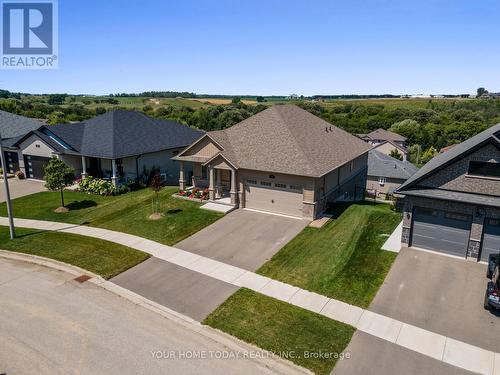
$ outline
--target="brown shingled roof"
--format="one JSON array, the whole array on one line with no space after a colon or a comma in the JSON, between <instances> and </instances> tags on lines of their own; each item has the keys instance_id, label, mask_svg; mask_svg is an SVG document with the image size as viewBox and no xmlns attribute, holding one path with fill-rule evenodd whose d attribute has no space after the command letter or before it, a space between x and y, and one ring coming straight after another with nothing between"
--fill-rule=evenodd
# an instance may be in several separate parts
<instances>
[{"instance_id":1,"label":"brown shingled roof","mask_svg":"<svg viewBox=\"0 0 500 375\"><path fill-rule=\"evenodd\" d=\"M227 129L207 133L225 149L221 153L236 166L240 168L316 177L321 176L364 153L371 149L368 144L345 131L294 105L275 105Z\"/></svg>"},{"instance_id":2,"label":"brown shingled roof","mask_svg":"<svg viewBox=\"0 0 500 375\"><path fill-rule=\"evenodd\" d=\"M367 134L366 136L372 139L377 140L399 141L403 142L407 140L407 138L400 135L396 133L380 128L379 128Z\"/></svg>"}]
</instances>

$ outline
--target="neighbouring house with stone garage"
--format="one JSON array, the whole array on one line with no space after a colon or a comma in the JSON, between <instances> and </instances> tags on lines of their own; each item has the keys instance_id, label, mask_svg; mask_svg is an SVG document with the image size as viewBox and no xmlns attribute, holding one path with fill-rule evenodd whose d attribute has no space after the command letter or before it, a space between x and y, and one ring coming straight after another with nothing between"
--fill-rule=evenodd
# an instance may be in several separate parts
<instances>
[{"instance_id":1,"label":"neighbouring house with stone garage","mask_svg":"<svg viewBox=\"0 0 500 375\"><path fill-rule=\"evenodd\" d=\"M51 157L56 156L75 169L76 176L86 177L88 175L99 178L110 179L115 185L130 180L135 180L145 173L147 174L153 167L159 169L163 181L169 184L178 184L179 164L171 159L191 143L201 137L204 133L173 121L166 121L150 117L140 112L125 110L114 110L81 122L48 126L42 126L30 131L10 142L10 147L18 150L19 168L29 178L44 179L44 169Z\"/></svg>"},{"instance_id":2,"label":"neighbouring house with stone garage","mask_svg":"<svg viewBox=\"0 0 500 375\"><path fill-rule=\"evenodd\" d=\"M173 159L181 162L179 185L181 190L198 188L209 190L209 200L223 201L240 208L246 208L309 219L314 219L326 209L327 203L342 200L363 199L366 182L367 158L370 145L356 137L310 113L294 105L275 105L225 130L208 132ZM193 179L187 179L183 169L189 165L193 166Z\"/></svg>"},{"instance_id":3,"label":"neighbouring house with stone garage","mask_svg":"<svg viewBox=\"0 0 500 375\"><path fill-rule=\"evenodd\" d=\"M411 246L426 249L475 260L487 261L489 254L500 250L500 123L435 157L402 185L396 192L405 195L402 241L403 246Z\"/></svg>"}]
</instances>

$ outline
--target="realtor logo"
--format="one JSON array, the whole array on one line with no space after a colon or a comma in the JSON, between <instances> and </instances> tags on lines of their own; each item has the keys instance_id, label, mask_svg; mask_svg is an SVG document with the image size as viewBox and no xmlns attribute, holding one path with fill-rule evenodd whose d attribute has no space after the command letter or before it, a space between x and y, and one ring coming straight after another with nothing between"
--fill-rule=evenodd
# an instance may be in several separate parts
<instances>
[{"instance_id":1,"label":"realtor logo","mask_svg":"<svg viewBox=\"0 0 500 375\"><path fill-rule=\"evenodd\" d=\"M53 0L2 0L1 5L2 32L1 39L2 44L1 51L1 68L6 69L52 69L57 68L57 2Z\"/></svg>"}]
</instances>

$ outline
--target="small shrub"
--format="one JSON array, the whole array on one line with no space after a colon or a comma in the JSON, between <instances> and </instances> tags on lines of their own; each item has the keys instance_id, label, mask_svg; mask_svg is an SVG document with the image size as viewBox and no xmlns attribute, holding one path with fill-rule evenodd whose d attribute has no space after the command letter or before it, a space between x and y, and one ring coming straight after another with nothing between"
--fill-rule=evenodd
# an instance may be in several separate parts
<instances>
[{"instance_id":1,"label":"small shrub","mask_svg":"<svg viewBox=\"0 0 500 375\"><path fill-rule=\"evenodd\" d=\"M81 179L79 183L79 190L86 193L91 194L107 196L112 195L117 195L125 193L129 191L128 185L122 185L116 188L111 181L102 179L97 179L91 176L89 176L84 179Z\"/></svg>"}]
</instances>

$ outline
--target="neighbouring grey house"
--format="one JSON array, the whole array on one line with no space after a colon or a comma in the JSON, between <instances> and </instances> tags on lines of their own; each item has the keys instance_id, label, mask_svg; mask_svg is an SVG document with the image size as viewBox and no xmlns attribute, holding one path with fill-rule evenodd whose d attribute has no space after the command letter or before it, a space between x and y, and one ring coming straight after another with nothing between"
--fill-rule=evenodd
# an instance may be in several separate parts
<instances>
[{"instance_id":1,"label":"neighbouring grey house","mask_svg":"<svg viewBox=\"0 0 500 375\"><path fill-rule=\"evenodd\" d=\"M383 198L388 195L392 195L396 189L418 171L418 168L408 161L403 161L396 159L381 152L376 149L372 149L368 154L367 190L375 194L377 198Z\"/></svg>"},{"instance_id":2,"label":"neighbouring grey house","mask_svg":"<svg viewBox=\"0 0 500 375\"><path fill-rule=\"evenodd\" d=\"M152 118L140 112L124 110L114 110L79 123L63 124L51 126L42 126L28 132L11 143L10 147L17 148L19 157L19 167L30 178L43 179L45 166L52 156L56 156L75 169L76 175L84 177L88 175L95 177L111 179L115 184L140 177L144 171L149 172L153 167L159 168L162 180L168 183L178 183L179 163L170 159L194 141L201 137L204 133L173 121L168 121Z\"/></svg>"},{"instance_id":3,"label":"neighbouring grey house","mask_svg":"<svg viewBox=\"0 0 500 375\"><path fill-rule=\"evenodd\" d=\"M475 260L486 261L490 253L500 251L500 123L435 157L402 185L396 192L405 195L402 241L403 246L413 246Z\"/></svg>"},{"instance_id":4,"label":"neighbouring grey house","mask_svg":"<svg viewBox=\"0 0 500 375\"><path fill-rule=\"evenodd\" d=\"M37 120L3 111L0 111L0 131L4 148L4 155L7 167L6 170L9 173L14 173L19 170L19 157L17 149L12 146L15 141L29 132L39 128L44 124Z\"/></svg>"},{"instance_id":5,"label":"neighbouring grey house","mask_svg":"<svg viewBox=\"0 0 500 375\"><path fill-rule=\"evenodd\" d=\"M174 158L182 163L179 184L181 190L199 188L208 189L210 201L226 199L234 206L310 219L314 219L326 209L327 203L342 200L362 199L366 183L368 144L356 137L310 113L294 105L275 105L227 129L207 133ZM193 178L186 178L184 170L186 165L193 165Z\"/></svg>"}]
</instances>

